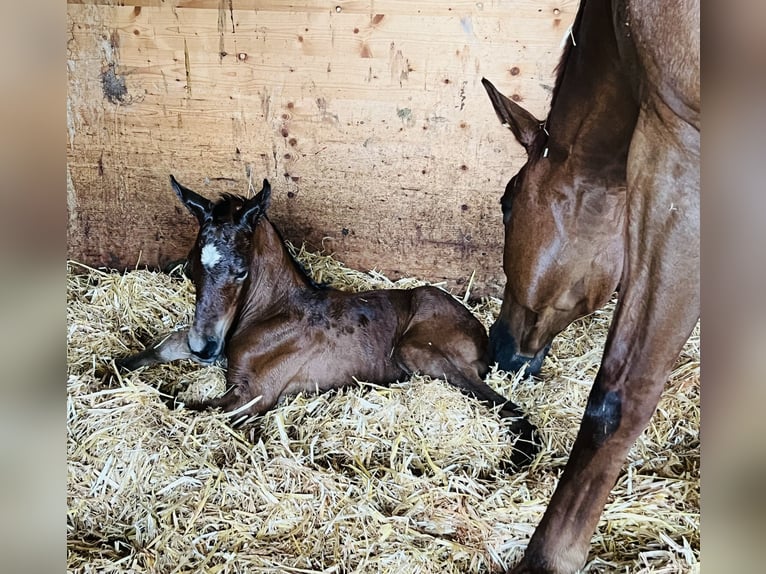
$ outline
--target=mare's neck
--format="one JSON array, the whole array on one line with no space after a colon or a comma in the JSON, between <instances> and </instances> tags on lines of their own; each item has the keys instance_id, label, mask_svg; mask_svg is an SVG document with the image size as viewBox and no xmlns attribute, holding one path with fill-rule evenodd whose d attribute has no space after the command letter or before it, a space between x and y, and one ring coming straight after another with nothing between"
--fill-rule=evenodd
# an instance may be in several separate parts
<instances>
[{"instance_id":1,"label":"mare's neck","mask_svg":"<svg viewBox=\"0 0 766 574\"><path fill-rule=\"evenodd\" d=\"M628 149L638 114L638 107L635 91L630 78L625 75L621 55L624 51L626 38L615 39L611 10L605 10L601 2L584 2L583 11L578 17L572 37L568 38L568 52L558 79L546 128L549 134L548 145L563 152L567 157L574 155L586 166L590 165L605 178L624 182Z\"/></svg>"}]
</instances>

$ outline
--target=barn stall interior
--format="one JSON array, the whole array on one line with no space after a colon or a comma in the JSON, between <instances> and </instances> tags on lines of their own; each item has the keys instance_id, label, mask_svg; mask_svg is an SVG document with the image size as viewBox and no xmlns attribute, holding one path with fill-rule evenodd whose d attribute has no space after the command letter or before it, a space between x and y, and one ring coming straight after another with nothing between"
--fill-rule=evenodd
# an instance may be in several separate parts
<instances>
[{"instance_id":1,"label":"barn stall interior","mask_svg":"<svg viewBox=\"0 0 766 574\"><path fill-rule=\"evenodd\" d=\"M502 226L498 202L507 181L524 161L524 152L496 119L480 81L485 76L539 117L545 116L561 45L578 2L324 2L188 1L68 2L67 195L68 205L68 568L73 571L336 571L340 572L497 571L518 559L553 490L572 443L601 354L612 306L576 323L558 337L540 377L530 380L493 370L488 384L525 407L543 435L544 450L527 470L511 475L505 466L512 440L495 414L441 382L418 377L387 389L366 385L328 395L295 397L247 429L233 430L223 415L168 409L162 397L180 387L187 393L219 393L224 378L219 368L180 363L124 374L111 361L192 320L192 285L171 264L185 256L197 227L169 189L169 173L211 198L220 192L247 193L249 181L268 177L274 188L271 215L315 278L348 290L435 283L457 295L488 327L498 312L502 283ZM686 345L652 424L635 445L596 532L587 571L686 572L699 570L699 330Z\"/></svg>"}]
</instances>

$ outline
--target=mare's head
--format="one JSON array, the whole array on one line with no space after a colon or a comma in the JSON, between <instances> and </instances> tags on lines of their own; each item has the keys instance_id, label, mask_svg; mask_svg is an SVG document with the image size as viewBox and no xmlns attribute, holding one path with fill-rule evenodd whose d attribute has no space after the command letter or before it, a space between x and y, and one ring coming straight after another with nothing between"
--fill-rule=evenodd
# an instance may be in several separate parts
<instances>
[{"instance_id":1,"label":"mare's head","mask_svg":"<svg viewBox=\"0 0 766 574\"><path fill-rule=\"evenodd\" d=\"M250 199L225 194L215 203L179 184L171 174L171 184L177 196L199 222L199 230L195 243L188 256L188 263L196 292L196 302L194 322L189 332L188 343L191 352L202 362L212 362L222 353L226 336L235 319L241 296L248 281L253 257L252 238L255 227L268 208L271 195L270 183L264 179L262 190Z\"/></svg>"},{"instance_id":2,"label":"mare's head","mask_svg":"<svg viewBox=\"0 0 766 574\"><path fill-rule=\"evenodd\" d=\"M528 374L538 373L554 337L572 322L604 305L617 287L623 264L624 196L604 181L619 181L619 175L606 177L584 164L578 150L549 138L545 124L517 104L498 92L490 82L483 80L497 114L527 152L527 161L507 185L501 201L505 234L503 263L506 282L501 310L490 330L490 345L493 358L503 370L517 371L526 364ZM604 164L606 172L612 168Z\"/></svg>"}]
</instances>

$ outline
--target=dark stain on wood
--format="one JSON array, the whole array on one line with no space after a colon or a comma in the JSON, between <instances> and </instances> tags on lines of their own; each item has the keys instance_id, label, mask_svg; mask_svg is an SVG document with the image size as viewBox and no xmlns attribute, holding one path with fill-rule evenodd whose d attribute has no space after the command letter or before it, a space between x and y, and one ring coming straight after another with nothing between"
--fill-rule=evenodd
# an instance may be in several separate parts
<instances>
[{"instance_id":1,"label":"dark stain on wood","mask_svg":"<svg viewBox=\"0 0 766 574\"><path fill-rule=\"evenodd\" d=\"M115 64L110 63L101 74L102 88L104 95L110 103L117 104L128 103L126 82L124 77L117 74L115 70Z\"/></svg>"}]
</instances>

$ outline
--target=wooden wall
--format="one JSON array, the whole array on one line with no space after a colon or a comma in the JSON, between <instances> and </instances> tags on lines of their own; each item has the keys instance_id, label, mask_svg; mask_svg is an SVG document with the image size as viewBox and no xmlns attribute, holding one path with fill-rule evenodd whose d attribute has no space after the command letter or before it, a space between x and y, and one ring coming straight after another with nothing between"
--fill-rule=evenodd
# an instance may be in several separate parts
<instances>
[{"instance_id":1,"label":"wooden wall","mask_svg":"<svg viewBox=\"0 0 766 574\"><path fill-rule=\"evenodd\" d=\"M91 2L68 0L67 197L69 210L68 256L91 265L124 268L139 265L160 266L185 255L196 232L196 222L178 203L168 184L169 174L209 198L222 191L245 193L250 169L255 183L269 177L274 190L270 216L292 242L331 253L351 267L367 270L375 268L392 277L413 276L445 282L459 294L475 270L474 295L501 294L503 233L499 202L506 182L524 161L523 150L496 118L480 81L484 76L540 118L546 114L562 41L577 9L577 0L427 1L132 0Z\"/></svg>"}]
</instances>

